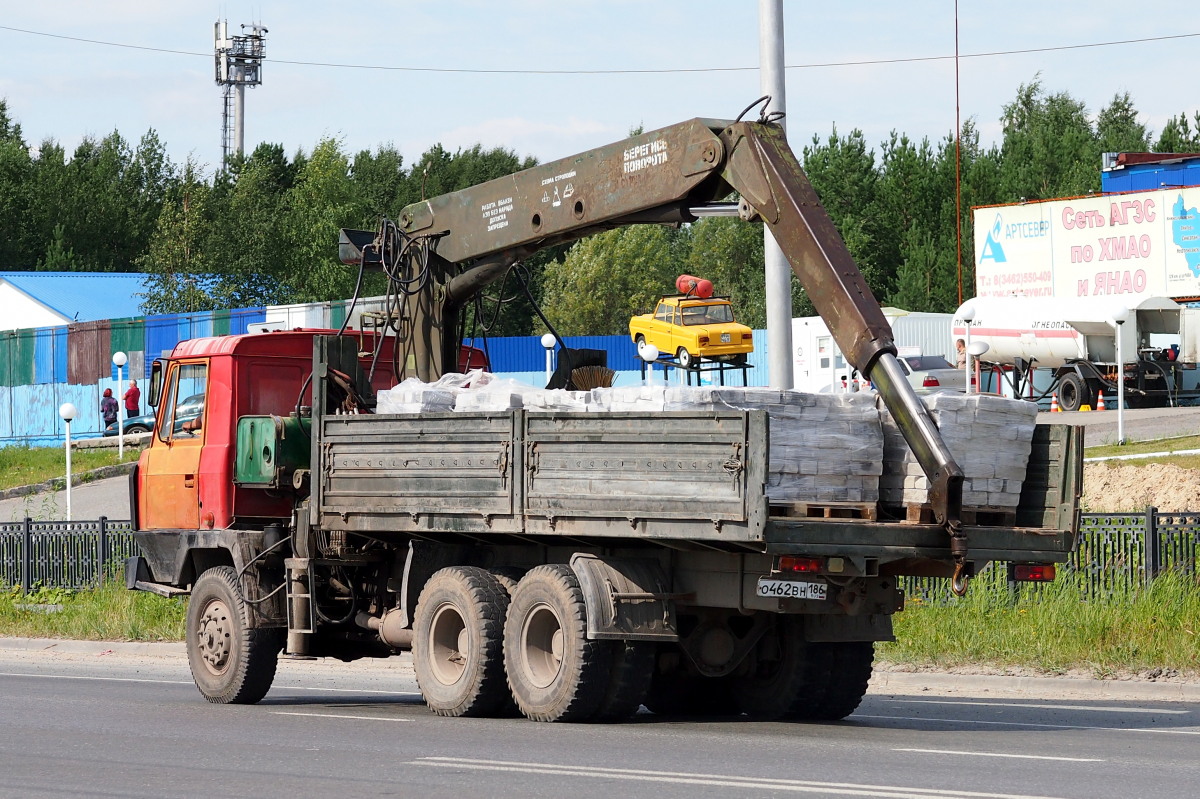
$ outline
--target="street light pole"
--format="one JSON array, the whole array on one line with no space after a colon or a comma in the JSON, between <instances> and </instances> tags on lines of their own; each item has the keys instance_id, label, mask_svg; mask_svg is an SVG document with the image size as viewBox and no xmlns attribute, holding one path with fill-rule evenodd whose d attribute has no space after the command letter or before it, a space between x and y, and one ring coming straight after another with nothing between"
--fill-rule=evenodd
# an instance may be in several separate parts
<instances>
[{"instance_id":1,"label":"street light pole","mask_svg":"<svg viewBox=\"0 0 1200 799\"><path fill-rule=\"evenodd\" d=\"M1123 421L1125 389L1123 347L1122 341L1123 325L1128 318L1130 313L1129 308L1121 307L1114 314L1110 321L1115 330L1116 348L1117 409L1118 431L1118 445L1122 446L1126 444Z\"/></svg>"},{"instance_id":2,"label":"street light pole","mask_svg":"<svg viewBox=\"0 0 1200 799\"><path fill-rule=\"evenodd\" d=\"M66 521L72 521L71 491L72 475L70 430L72 421L77 414L77 408L69 402L61 405L59 410L60 416L65 421L65 450L66 472Z\"/></svg>"},{"instance_id":3,"label":"street light pole","mask_svg":"<svg viewBox=\"0 0 1200 799\"><path fill-rule=\"evenodd\" d=\"M556 343L555 336L551 333L547 332L541 337L540 342L545 349L545 369L547 385L549 385L552 378L553 370L553 350Z\"/></svg>"},{"instance_id":4,"label":"street light pole","mask_svg":"<svg viewBox=\"0 0 1200 799\"><path fill-rule=\"evenodd\" d=\"M975 309L968 305L961 308L960 315L964 322L965 333L964 338L965 357L964 360L964 394L971 395L972 359L970 351L971 345L971 323L974 319L975 315Z\"/></svg>"},{"instance_id":5,"label":"street light pole","mask_svg":"<svg viewBox=\"0 0 1200 799\"><path fill-rule=\"evenodd\" d=\"M638 350L638 354L644 362L647 370L646 385L652 385L654 380L654 370L653 365L659 357L660 353L659 349L653 344L643 344Z\"/></svg>"},{"instance_id":6,"label":"street light pole","mask_svg":"<svg viewBox=\"0 0 1200 799\"><path fill-rule=\"evenodd\" d=\"M123 462L124 420L125 422L125 404L123 399L118 400L118 411L117 430L119 457L119 462ZM127 362L127 355L123 352L115 352L112 357L112 362L117 366L118 374L116 396L121 397L121 387L123 384L123 367Z\"/></svg>"}]
</instances>

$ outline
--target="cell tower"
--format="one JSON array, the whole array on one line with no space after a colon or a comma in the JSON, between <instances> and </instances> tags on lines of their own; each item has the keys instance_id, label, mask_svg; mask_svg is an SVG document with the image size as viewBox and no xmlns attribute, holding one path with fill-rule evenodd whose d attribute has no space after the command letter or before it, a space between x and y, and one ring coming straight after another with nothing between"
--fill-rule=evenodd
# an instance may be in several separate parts
<instances>
[{"instance_id":1,"label":"cell tower","mask_svg":"<svg viewBox=\"0 0 1200 799\"><path fill-rule=\"evenodd\" d=\"M244 137L245 87L261 85L262 63L265 53L265 36L268 30L260 24L241 25L243 35L229 37L227 21L218 21L214 26L216 84L223 86L222 141L222 168L226 168L233 153L241 154L244 150Z\"/></svg>"}]
</instances>

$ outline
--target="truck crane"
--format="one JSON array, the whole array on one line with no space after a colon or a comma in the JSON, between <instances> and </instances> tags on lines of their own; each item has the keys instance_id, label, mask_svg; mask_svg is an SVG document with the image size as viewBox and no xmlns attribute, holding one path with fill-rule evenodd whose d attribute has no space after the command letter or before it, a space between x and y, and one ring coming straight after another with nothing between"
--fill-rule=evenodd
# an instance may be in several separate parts
<instances>
[{"instance_id":1,"label":"truck crane","mask_svg":"<svg viewBox=\"0 0 1200 799\"><path fill-rule=\"evenodd\" d=\"M537 721L617 720L645 705L659 712L742 712L757 718L840 719L857 708L871 672L874 641L892 639L891 615L904 605L897 581L906 574L947 576L960 593L975 570L991 561L1062 562L1074 546L1082 439L1064 427L1040 431L1015 525L962 524L962 472L897 362L890 327L775 121L693 119L406 207L376 231L342 231L341 260L387 273L393 288L383 330L289 331L184 342L154 365L150 395L158 410L157 433L130 480L140 555L126 562L127 586L166 595L190 594L186 649L200 693L213 703L254 703L269 691L279 657L373 658L411 649L418 682L430 710L449 717L501 715L513 707ZM374 392L408 376L431 382L462 364L460 320L469 300L538 250L629 224L685 224L718 213L767 224L851 364L872 381L930 481L931 522L786 517L774 513L764 493L770 424L763 411L588 414L526 412L375 414ZM176 397L207 395L202 423L177 432L171 418ZM639 475L669 489L648 494L628 489Z\"/></svg>"}]
</instances>

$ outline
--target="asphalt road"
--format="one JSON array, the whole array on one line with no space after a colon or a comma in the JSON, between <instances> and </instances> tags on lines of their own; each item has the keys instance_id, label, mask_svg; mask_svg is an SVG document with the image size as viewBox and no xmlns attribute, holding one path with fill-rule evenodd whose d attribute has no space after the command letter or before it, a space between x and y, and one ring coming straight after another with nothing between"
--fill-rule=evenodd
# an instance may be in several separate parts
<instances>
[{"instance_id":1,"label":"asphalt road","mask_svg":"<svg viewBox=\"0 0 1200 799\"><path fill-rule=\"evenodd\" d=\"M935 690L908 694L871 694L847 721L827 724L758 723L729 718L687 719L640 714L630 722L612 725L549 725L518 719L443 719L430 714L419 700L410 668L354 663L286 662L268 698L256 706L212 706L203 701L192 683L184 660L105 653L70 655L0 650L0 795L24 797L185 797L408 796L435 797L545 796L608 799L614 796L699 797L815 795L819 796L1115 799L1194 796L1200 783L1200 703L942 695Z\"/></svg>"}]
</instances>

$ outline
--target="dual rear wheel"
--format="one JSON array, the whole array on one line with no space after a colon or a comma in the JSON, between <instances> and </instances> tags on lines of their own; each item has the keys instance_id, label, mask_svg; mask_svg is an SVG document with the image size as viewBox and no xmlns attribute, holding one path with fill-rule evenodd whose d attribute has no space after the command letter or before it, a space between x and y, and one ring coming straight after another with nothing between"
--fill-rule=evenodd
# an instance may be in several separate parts
<instances>
[{"instance_id":1,"label":"dual rear wheel","mask_svg":"<svg viewBox=\"0 0 1200 799\"><path fill-rule=\"evenodd\" d=\"M619 720L636 712L653 674L654 647L648 643L588 639L583 595L573 571L566 565L537 566L514 584L512 576L469 567L451 567L437 572L420 596L414 622L413 660L419 685L431 710L440 715L501 715L513 704L529 719L541 721Z\"/></svg>"}]
</instances>

